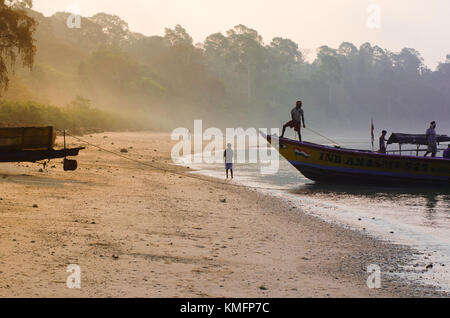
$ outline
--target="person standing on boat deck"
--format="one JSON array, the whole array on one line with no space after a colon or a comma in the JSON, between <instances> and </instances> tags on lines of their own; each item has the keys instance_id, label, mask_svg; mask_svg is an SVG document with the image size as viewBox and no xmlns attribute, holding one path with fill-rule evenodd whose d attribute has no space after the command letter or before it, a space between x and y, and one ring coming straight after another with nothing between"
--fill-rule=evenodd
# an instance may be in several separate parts
<instances>
[{"instance_id":1,"label":"person standing on boat deck","mask_svg":"<svg viewBox=\"0 0 450 318\"><path fill-rule=\"evenodd\" d=\"M227 180L228 178L228 172L230 169L231 175L231 179L233 179L233 163L234 153L231 147L232 146L231 143L229 143L227 144L227 148L224 152L225 165L226 175Z\"/></svg>"},{"instance_id":2,"label":"person standing on boat deck","mask_svg":"<svg viewBox=\"0 0 450 318\"><path fill-rule=\"evenodd\" d=\"M302 142L301 131L301 122L303 123L303 127L306 128L305 123L304 110L303 112L302 105L302 101L297 101L296 103L296 107L291 110L291 117L292 119L283 126L281 137L282 139L284 136L284 134L287 127L293 128L297 132L299 137L299 141Z\"/></svg>"},{"instance_id":3,"label":"person standing on boat deck","mask_svg":"<svg viewBox=\"0 0 450 318\"><path fill-rule=\"evenodd\" d=\"M450 144L449 144L447 149L444 151L443 156L444 159L450 159Z\"/></svg>"},{"instance_id":4,"label":"person standing on boat deck","mask_svg":"<svg viewBox=\"0 0 450 318\"><path fill-rule=\"evenodd\" d=\"M383 129L382 134L379 139L379 151L377 152L385 154L386 152L386 143L387 141L385 137L386 137L387 131Z\"/></svg>"},{"instance_id":5,"label":"person standing on boat deck","mask_svg":"<svg viewBox=\"0 0 450 318\"><path fill-rule=\"evenodd\" d=\"M426 139L428 146L427 152L425 153L424 157L427 157L428 154L431 153L431 157L436 157L437 151L437 141L436 130L435 132L436 124L434 120L432 123L431 121L430 127L426 132Z\"/></svg>"}]
</instances>

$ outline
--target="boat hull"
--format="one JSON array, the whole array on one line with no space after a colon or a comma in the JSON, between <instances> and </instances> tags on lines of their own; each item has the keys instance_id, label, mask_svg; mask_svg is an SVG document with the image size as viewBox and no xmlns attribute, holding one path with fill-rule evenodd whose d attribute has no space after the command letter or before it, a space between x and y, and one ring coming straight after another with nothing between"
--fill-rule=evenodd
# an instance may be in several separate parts
<instances>
[{"instance_id":1,"label":"boat hull","mask_svg":"<svg viewBox=\"0 0 450 318\"><path fill-rule=\"evenodd\" d=\"M85 149L83 146L78 148L66 149L57 150L33 151L10 151L8 152L4 151L0 151L0 162L34 162L44 160L56 159L60 158L64 158L68 156L78 156L79 151Z\"/></svg>"},{"instance_id":2,"label":"boat hull","mask_svg":"<svg viewBox=\"0 0 450 318\"><path fill-rule=\"evenodd\" d=\"M320 145L281 138L279 142L279 153L307 178L317 182L334 183L348 183L390 185L422 185L426 184L450 186L450 160L443 159L381 154L368 151L361 151ZM267 136L268 141L273 143L271 137Z\"/></svg>"}]
</instances>

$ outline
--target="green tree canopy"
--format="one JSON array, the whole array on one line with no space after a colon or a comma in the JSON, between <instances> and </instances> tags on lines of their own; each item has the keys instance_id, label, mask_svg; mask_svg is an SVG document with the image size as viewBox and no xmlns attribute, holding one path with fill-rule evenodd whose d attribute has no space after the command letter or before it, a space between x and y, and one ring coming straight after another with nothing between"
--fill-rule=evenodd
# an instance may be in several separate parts
<instances>
[{"instance_id":1,"label":"green tree canopy","mask_svg":"<svg viewBox=\"0 0 450 318\"><path fill-rule=\"evenodd\" d=\"M30 0L16 1L11 4L10 1L0 0L0 93L8 87L9 81L9 75L13 68L18 58L20 58L24 66L30 67L33 65L36 49L33 38L33 34L36 28L36 21L28 15L25 10L31 7L32 1Z\"/></svg>"}]
</instances>

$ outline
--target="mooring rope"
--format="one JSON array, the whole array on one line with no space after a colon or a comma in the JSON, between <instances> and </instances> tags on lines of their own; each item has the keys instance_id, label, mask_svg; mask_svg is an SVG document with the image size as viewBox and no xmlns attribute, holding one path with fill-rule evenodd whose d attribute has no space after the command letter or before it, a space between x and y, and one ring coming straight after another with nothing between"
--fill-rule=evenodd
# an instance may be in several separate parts
<instances>
[{"instance_id":1,"label":"mooring rope","mask_svg":"<svg viewBox=\"0 0 450 318\"><path fill-rule=\"evenodd\" d=\"M315 134L331 142L335 145L341 147L341 145L333 140L314 130L308 127L304 128Z\"/></svg>"},{"instance_id":2,"label":"mooring rope","mask_svg":"<svg viewBox=\"0 0 450 318\"><path fill-rule=\"evenodd\" d=\"M145 166L158 170L177 175L208 182L213 183L230 186L236 187L253 189L272 190L290 190L287 188L281 188L265 187L245 185L233 183L224 182L213 179L203 178L197 175L188 174L171 169L164 168L126 156L120 153L115 152L94 144L88 141L78 137L71 134L66 131L65 134L79 141L88 145L96 148L100 150L122 158L139 164ZM62 132L62 130L56 129Z\"/></svg>"}]
</instances>

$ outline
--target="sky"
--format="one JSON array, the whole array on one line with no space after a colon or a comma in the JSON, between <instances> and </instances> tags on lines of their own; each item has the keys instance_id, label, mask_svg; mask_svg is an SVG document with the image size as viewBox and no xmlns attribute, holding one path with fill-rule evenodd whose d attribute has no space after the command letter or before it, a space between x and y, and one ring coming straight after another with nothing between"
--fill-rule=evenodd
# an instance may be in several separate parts
<instances>
[{"instance_id":1,"label":"sky","mask_svg":"<svg viewBox=\"0 0 450 318\"><path fill-rule=\"evenodd\" d=\"M357 46L367 42L395 52L405 47L414 48L422 54L426 65L433 69L450 54L450 20L448 16L450 9L450 1L446 0L225 0L68 0L34 0L34 9L48 16L59 11L70 11L74 7L78 7L82 16L91 16L99 12L118 15L129 24L131 30L147 35L163 35L165 27L173 27L177 24L181 24L193 38L195 42L201 42L209 35L216 32L224 33L235 25L243 24L258 31L266 43L270 43L272 38L278 36L290 39L298 43L300 48L312 59L317 48L322 45L327 45L336 49L343 41L351 42Z\"/></svg>"}]
</instances>

